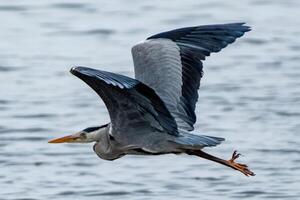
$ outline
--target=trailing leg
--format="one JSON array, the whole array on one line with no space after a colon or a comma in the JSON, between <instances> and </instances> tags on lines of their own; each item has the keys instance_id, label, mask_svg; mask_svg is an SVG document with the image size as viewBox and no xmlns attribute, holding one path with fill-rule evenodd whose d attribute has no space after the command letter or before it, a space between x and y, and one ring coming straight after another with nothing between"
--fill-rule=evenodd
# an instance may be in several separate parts
<instances>
[{"instance_id":1,"label":"trailing leg","mask_svg":"<svg viewBox=\"0 0 300 200\"><path fill-rule=\"evenodd\" d=\"M186 153L190 155L194 155L210 160L221 164L232 168L239 171L245 175L248 176L254 176L255 174L251 171L249 170L247 165L238 163L234 161L241 155L234 151L232 157L232 158L228 160L224 160L211 155L200 150L187 150Z\"/></svg>"}]
</instances>

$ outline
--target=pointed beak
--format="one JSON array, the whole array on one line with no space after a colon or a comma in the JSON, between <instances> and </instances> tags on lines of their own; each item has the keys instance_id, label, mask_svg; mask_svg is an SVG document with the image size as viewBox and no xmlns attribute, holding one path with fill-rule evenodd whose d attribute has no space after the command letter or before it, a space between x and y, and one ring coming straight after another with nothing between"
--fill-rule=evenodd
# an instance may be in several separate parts
<instances>
[{"instance_id":1,"label":"pointed beak","mask_svg":"<svg viewBox=\"0 0 300 200\"><path fill-rule=\"evenodd\" d=\"M78 136L70 135L63 137L54 139L47 142L50 143L62 143L73 142L79 138Z\"/></svg>"}]
</instances>

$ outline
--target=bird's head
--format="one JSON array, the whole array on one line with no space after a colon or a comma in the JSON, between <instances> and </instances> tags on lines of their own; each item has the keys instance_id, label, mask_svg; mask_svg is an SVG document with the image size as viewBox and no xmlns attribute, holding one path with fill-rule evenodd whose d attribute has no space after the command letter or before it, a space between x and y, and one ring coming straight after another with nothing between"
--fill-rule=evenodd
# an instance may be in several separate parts
<instances>
[{"instance_id":1,"label":"bird's head","mask_svg":"<svg viewBox=\"0 0 300 200\"><path fill-rule=\"evenodd\" d=\"M105 128L102 126L100 127L90 127L78 132L74 134L58 138L48 141L48 143L87 143L94 142L98 141L98 135L101 134L101 129Z\"/></svg>"}]
</instances>

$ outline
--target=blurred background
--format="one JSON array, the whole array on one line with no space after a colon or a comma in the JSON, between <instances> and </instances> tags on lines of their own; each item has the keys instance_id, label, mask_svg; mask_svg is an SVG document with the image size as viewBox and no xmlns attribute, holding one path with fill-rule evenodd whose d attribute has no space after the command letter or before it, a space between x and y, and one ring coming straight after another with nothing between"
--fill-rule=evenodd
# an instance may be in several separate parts
<instances>
[{"instance_id":1,"label":"blurred background","mask_svg":"<svg viewBox=\"0 0 300 200\"><path fill-rule=\"evenodd\" d=\"M0 5L0 187L0 200L95 199L200 199L204 200L227 199L300 199L300 137L300 65L300 0L260 0L226 1L220 0L200 1L188 0L148 1L130 0L101 1L81 0L72 1L44 0L9 1L1 0ZM47 144L47 140L75 132L89 126L104 124L109 121L109 116L103 103L93 91L81 81L68 72L73 65L81 65L133 76L133 67L130 50L134 44L155 33L188 26L245 21L253 30L219 53L211 55L204 63L205 74L201 85L197 114L196 132L227 138L223 144L207 151L223 158L230 158L232 151L236 149L245 155L240 161L248 164L257 175L248 179L238 172L209 161L190 156L167 155L150 157L128 156L112 162L101 160L93 153L92 144L56 145Z\"/></svg>"}]
</instances>

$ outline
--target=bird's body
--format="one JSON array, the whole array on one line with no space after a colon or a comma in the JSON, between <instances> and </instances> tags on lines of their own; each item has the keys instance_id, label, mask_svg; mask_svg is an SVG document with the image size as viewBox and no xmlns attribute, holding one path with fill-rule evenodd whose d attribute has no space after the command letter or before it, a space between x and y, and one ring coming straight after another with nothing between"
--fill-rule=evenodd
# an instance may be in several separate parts
<instances>
[{"instance_id":1,"label":"bird's body","mask_svg":"<svg viewBox=\"0 0 300 200\"><path fill-rule=\"evenodd\" d=\"M235 153L231 159L227 161L212 156L202 151L204 147L216 146L222 142L223 138L202 135L191 133L194 129L193 125L196 121L195 108L198 97L198 91L203 73L202 61L213 52L217 52L251 29L241 23L230 24L212 25L183 28L161 33L150 37L146 40L135 45L132 49L136 80L119 74L82 67L75 67L71 69L71 73L83 80L102 98L108 110L111 122L100 127L91 127L73 135L49 141L53 143L70 142L96 142L93 149L99 157L106 160L114 160L128 154L139 155L155 155L171 153L179 154L183 153L194 155L214 161L238 170L247 175L254 175L245 165L233 162L240 155Z\"/></svg>"},{"instance_id":2,"label":"bird's body","mask_svg":"<svg viewBox=\"0 0 300 200\"><path fill-rule=\"evenodd\" d=\"M106 160L114 160L121 157L125 155L156 155L172 153L178 154L183 153L184 144L183 146L182 142L188 138L190 139L194 137L195 140L206 140L209 142L216 142L218 145L224 138L219 138L207 136L200 136L182 132L179 136L174 136L158 131L152 131L145 134L145 132L140 134L133 130L131 133L129 129L127 134L136 134L140 135L134 138L136 143L131 142L127 144L118 142L110 133L114 131L111 126L111 124L108 124L96 130L89 134L95 135L98 142L93 146L94 150L99 157ZM198 150L203 148L203 144L198 146L185 144L191 149ZM124 134L124 132L121 133Z\"/></svg>"}]
</instances>

